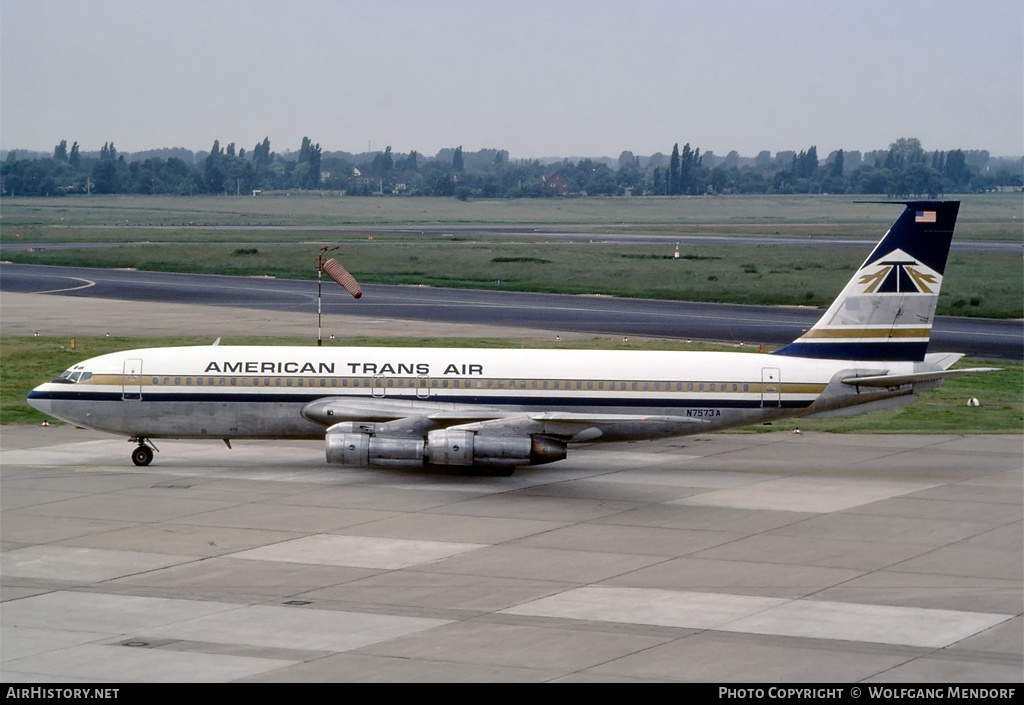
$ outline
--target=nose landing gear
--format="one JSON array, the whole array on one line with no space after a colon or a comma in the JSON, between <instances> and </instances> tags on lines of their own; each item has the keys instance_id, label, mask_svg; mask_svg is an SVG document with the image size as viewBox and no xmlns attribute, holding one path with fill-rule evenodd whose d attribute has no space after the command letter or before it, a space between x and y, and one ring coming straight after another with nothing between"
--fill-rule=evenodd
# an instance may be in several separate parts
<instances>
[{"instance_id":1,"label":"nose landing gear","mask_svg":"<svg viewBox=\"0 0 1024 705\"><path fill-rule=\"evenodd\" d=\"M137 442L139 445L132 451L131 456L132 462L137 466L148 466L152 461L154 457L154 451L157 450L147 438L132 438L130 442Z\"/></svg>"}]
</instances>

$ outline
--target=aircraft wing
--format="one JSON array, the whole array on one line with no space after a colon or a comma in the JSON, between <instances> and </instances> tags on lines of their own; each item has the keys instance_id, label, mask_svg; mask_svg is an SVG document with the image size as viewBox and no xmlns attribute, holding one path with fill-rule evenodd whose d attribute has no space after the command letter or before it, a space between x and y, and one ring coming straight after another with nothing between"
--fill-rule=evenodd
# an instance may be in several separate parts
<instances>
[{"instance_id":1,"label":"aircraft wing","mask_svg":"<svg viewBox=\"0 0 1024 705\"><path fill-rule=\"evenodd\" d=\"M301 412L308 418L331 425L348 422L354 426L374 425L374 432L386 433L415 428L424 431L434 428L441 428L493 435L528 435L537 434L582 441L609 435L616 436L626 432L631 436L640 430L655 436L684 427L707 423L705 419L663 415L617 414L553 411L517 411L470 405L444 404L422 400L359 399L328 397L311 402Z\"/></svg>"},{"instance_id":2,"label":"aircraft wing","mask_svg":"<svg viewBox=\"0 0 1024 705\"><path fill-rule=\"evenodd\" d=\"M413 417L432 419L449 424L464 421L492 419L502 414L501 410L480 406L458 407L452 404L445 404L421 400L412 400L372 398L326 397L309 403L302 410L303 416L319 422L331 424L343 421L387 422Z\"/></svg>"},{"instance_id":3,"label":"aircraft wing","mask_svg":"<svg viewBox=\"0 0 1024 705\"><path fill-rule=\"evenodd\" d=\"M676 431L681 427L707 423L704 419L662 415L581 413L580 412L550 412L521 413L451 426L449 430L462 430L488 434L540 434L577 441L586 441L605 436L614 436L626 433L633 435L641 429L650 437L656 437L668 431Z\"/></svg>"}]
</instances>

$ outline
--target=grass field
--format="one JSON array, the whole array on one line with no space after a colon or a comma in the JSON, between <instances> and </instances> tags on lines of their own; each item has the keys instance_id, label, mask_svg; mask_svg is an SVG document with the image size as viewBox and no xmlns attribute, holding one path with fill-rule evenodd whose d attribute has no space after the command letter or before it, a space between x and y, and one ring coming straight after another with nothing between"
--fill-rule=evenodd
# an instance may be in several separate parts
<instances>
[{"instance_id":1,"label":"grass field","mask_svg":"<svg viewBox=\"0 0 1024 705\"><path fill-rule=\"evenodd\" d=\"M848 196L532 200L463 202L451 199L373 198L281 194L256 198L90 197L3 200L0 236L6 260L28 263L300 278L315 278L316 254L321 243L344 244L338 259L364 283L405 283L444 286L776 305L827 306L868 252L859 248L788 247L720 244L682 247L677 262L670 246L522 241L502 242L492 238L473 238L455 229L451 238L406 233L326 232L314 228L325 225L542 225L560 230L767 235L879 238L896 214L894 207L853 203ZM1024 317L1024 282L1019 255L954 252L950 259L939 304L940 315ZM964 196L957 239L1021 240L1021 199L1008 195ZM81 249L47 249L47 243L89 243ZM245 226L228 230L211 229L224 225Z\"/></svg>"},{"instance_id":2,"label":"grass field","mask_svg":"<svg viewBox=\"0 0 1024 705\"><path fill-rule=\"evenodd\" d=\"M464 202L455 199L348 197L316 192L278 193L255 197L91 196L56 198L5 198L2 203L3 232L0 241L7 242L17 232L28 238L53 237L55 226L123 227L164 225L192 228L213 225L257 226L418 225L553 225L565 230L598 229L605 232L730 233L828 234L875 238L894 220L894 207L858 203L855 196L755 196L473 200ZM962 201L957 233L959 239L1020 241L1024 212L1019 194L949 195L949 199Z\"/></svg>"},{"instance_id":3,"label":"grass field","mask_svg":"<svg viewBox=\"0 0 1024 705\"><path fill-rule=\"evenodd\" d=\"M1024 365L998 363L1004 371L952 379L937 390L922 394L913 406L830 420L794 420L778 422L769 427L755 425L754 431L787 431L799 425L802 429L834 432L992 433L1021 433L1024 429ZM209 345L209 338L79 338L72 352L69 340L43 337L6 337L0 340L0 423L40 423L45 417L27 405L25 397L33 387L58 375L73 364L90 357L125 349L182 345ZM549 341L517 339L513 342L491 339L393 339L353 338L348 340L325 341L325 345L473 347L507 347L644 350L732 350L725 346L689 345L673 341L618 341L596 338L588 341L554 344ZM241 338L221 341L226 345L307 345L307 339ZM972 396L982 401L982 407L967 407L966 400ZM957 366L980 366L986 364L976 361L962 361Z\"/></svg>"}]
</instances>

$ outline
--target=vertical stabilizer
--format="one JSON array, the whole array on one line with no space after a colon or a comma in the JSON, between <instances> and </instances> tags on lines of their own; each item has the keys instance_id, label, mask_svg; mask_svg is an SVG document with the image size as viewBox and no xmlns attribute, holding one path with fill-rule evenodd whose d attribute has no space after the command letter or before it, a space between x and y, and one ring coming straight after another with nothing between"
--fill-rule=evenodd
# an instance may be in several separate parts
<instances>
[{"instance_id":1,"label":"vertical stabilizer","mask_svg":"<svg viewBox=\"0 0 1024 705\"><path fill-rule=\"evenodd\" d=\"M923 361L926 352L959 205L959 201L905 201L906 208L820 320L800 338L779 350L775 354L800 357L873 361Z\"/></svg>"}]
</instances>

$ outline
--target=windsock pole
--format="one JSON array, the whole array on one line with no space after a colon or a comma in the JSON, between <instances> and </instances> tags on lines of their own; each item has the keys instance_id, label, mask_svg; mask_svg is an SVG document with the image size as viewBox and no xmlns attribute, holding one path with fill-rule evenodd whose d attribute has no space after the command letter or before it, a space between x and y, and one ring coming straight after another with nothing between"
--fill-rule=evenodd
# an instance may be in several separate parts
<instances>
[{"instance_id":1,"label":"windsock pole","mask_svg":"<svg viewBox=\"0 0 1024 705\"><path fill-rule=\"evenodd\" d=\"M322 276L323 256L329 251L337 250L341 246L330 247L325 245L318 253L317 271L318 275L318 295L317 299L318 307L317 346L322 346Z\"/></svg>"}]
</instances>

